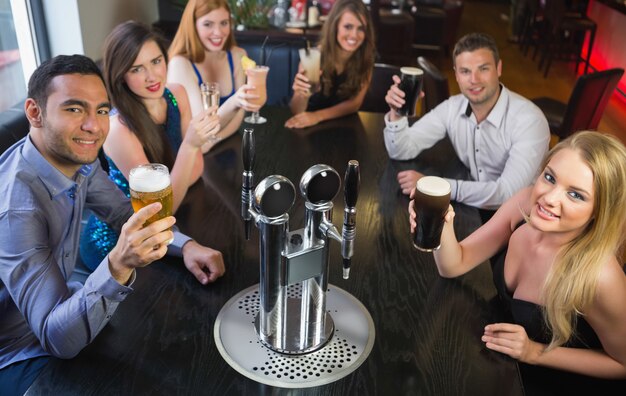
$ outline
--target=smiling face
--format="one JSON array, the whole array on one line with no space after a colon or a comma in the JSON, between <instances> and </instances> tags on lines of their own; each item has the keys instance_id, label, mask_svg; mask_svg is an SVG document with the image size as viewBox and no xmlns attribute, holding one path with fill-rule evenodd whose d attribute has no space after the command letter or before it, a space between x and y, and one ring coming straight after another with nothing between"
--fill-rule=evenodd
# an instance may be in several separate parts
<instances>
[{"instance_id":1,"label":"smiling face","mask_svg":"<svg viewBox=\"0 0 626 396\"><path fill-rule=\"evenodd\" d=\"M342 50L351 54L358 50L365 38L365 26L355 14L349 11L345 11L341 16L337 27L337 42Z\"/></svg>"},{"instance_id":2,"label":"smiling face","mask_svg":"<svg viewBox=\"0 0 626 396\"><path fill-rule=\"evenodd\" d=\"M132 92L141 98L146 99L155 99L160 98L163 94L165 87L167 68L164 56L159 46L152 39L143 44L141 49L135 60L130 68L124 75L124 80Z\"/></svg>"},{"instance_id":3,"label":"smiling face","mask_svg":"<svg viewBox=\"0 0 626 396\"><path fill-rule=\"evenodd\" d=\"M228 12L225 8L218 8L200 17L196 21L196 31L200 40L207 51L219 51L223 50L225 44L231 32L230 20L230 16Z\"/></svg>"},{"instance_id":4,"label":"smiling face","mask_svg":"<svg viewBox=\"0 0 626 396\"><path fill-rule=\"evenodd\" d=\"M93 75L67 74L54 77L50 83L50 95L48 96L45 114L40 111L32 99L27 100L27 111L30 117L41 120L41 126L35 129L33 139L38 149L47 160L68 177L72 177L82 165L91 163L97 159L98 152L104 142L109 130L109 115L110 105L104 84L98 76Z\"/></svg>"},{"instance_id":5,"label":"smiling face","mask_svg":"<svg viewBox=\"0 0 626 396\"><path fill-rule=\"evenodd\" d=\"M532 206L529 217L530 223L533 227L542 231L560 233L570 241L582 232L592 218L594 207L594 176L592 171L577 151L565 148L555 153L535 183L531 195L531 202Z\"/></svg>"},{"instance_id":6,"label":"smiling face","mask_svg":"<svg viewBox=\"0 0 626 396\"><path fill-rule=\"evenodd\" d=\"M502 69L502 63L500 60L496 65L494 55L488 48L481 48L474 51L466 51L459 54L455 59L455 76L462 94L466 97L472 105L484 105L490 107L494 105L498 98L499 86L499 79Z\"/></svg>"}]
</instances>

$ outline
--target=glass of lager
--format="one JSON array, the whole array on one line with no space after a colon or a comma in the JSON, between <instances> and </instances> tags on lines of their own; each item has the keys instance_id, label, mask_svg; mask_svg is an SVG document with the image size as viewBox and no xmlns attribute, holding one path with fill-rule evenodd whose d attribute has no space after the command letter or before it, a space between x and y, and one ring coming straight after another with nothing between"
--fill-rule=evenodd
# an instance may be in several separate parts
<instances>
[{"instance_id":1,"label":"glass of lager","mask_svg":"<svg viewBox=\"0 0 626 396\"><path fill-rule=\"evenodd\" d=\"M144 227L155 221L171 216L173 212L173 197L172 190L168 168L165 165L152 163L141 165L130 170L129 183L131 203L135 212L146 206L155 202L160 202L162 206L161 210L146 221ZM169 240L168 244L172 242L174 240Z\"/></svg>"},{"instance_id":2,"label":"glass of lager","mask_svg":"<svg viewBox=\"0 0 626 396\"><path fill-rule=\"evenodd\" d=\"M397 109L397 113L402 116L413 116L415 113L416 103L422 90L423 78L423 70L415 67L401 67L401 80L399 87L405 94L405 104L399 109Z\"/></svg>"},{"instance_id":3,"label":"glass of lager","mask_svg":"<svg viewBox=\"0 0 626 396\"><path fill-rule=\"evenodd\" d=\"M417 225L415 229L413 244L418 250L428 252L434 251L440 247L440 239L445 217L449 206L451 186L446 180L435 176L424 176L417 181L414 197L414 210L416 214L416 219Z\"/></svg>"}]
</instances>

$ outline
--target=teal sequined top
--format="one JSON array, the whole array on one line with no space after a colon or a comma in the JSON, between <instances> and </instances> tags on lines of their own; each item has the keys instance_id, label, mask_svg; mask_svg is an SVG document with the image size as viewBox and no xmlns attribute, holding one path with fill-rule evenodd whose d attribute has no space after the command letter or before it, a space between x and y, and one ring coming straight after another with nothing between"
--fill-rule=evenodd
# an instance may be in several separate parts
<instances>
[{"instance_id":1,"label":"teal sequined top","mask_svg":"<svg viewBox=\"0 0 626 396\"><path fill-rule=\"evenodd\" d=\"M81 258L86 267L93 271L113 248L116 244L119 236L108 224L91 214L81 233L80 248L80 252ZM161 130L170 146L172 152L177 153L182 143L181 122L181 118L178 104L176 99L169 89L166 88L163 95L167 103L167 116L165 124L161 126ZM113 181L124 193L128 197L130 197L129 186L128 181L112 160L108 156L106 157L109 167L109 179ZM114 109L110 114L114 116L117 112Z\"/></svg>"}]
</instances>

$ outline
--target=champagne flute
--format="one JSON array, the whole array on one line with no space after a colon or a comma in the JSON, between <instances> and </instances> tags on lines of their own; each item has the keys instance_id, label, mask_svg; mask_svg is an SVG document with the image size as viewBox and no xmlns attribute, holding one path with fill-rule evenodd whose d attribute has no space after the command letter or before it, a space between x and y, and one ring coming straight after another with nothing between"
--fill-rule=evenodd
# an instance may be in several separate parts
<instances>
[{"instance_id":1,"label":"champagne flute","mask_svg":"<svg viewBox=\"0 0 626 396\"><path fill-rule=\"evenodd\" d=\"M247 70L247 83L255 87L252 92L258 95L259 97L255 99L251 99L250 103L262 106L264 105L267 99L266 85L267 75L269 71L269 66L260 66L258 65ZM253 113L244 119L245 122L252 124L263 124L267 122L266 118L260 116L258 111Z\"/></svg>"},{"instance_id":2,"label":"champagne flute","mask_svg":"<svg viewBox=\"0 0 626 396\"><path fill-rule=\"evenodd\" d=\"M203 82L200 87L203 109L207 110L211 107L215 106L219 107L220 103L220 92L218 83L212 82L207 83ZM207 139L210 141L217 141L220 139L217 133L212 135Z\"/></svg>"}]
</instances>

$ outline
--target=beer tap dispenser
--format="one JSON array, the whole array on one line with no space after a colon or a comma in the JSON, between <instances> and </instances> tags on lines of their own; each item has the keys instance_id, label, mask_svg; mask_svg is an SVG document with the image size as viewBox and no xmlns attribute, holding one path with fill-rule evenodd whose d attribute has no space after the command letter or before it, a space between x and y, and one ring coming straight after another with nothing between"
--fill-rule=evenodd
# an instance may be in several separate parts
<instances>
[{"instance_id":1,"label":"beer tap dispenser","mask_svg":"<svg viewBox=\"0 0 626 396\"><path fill-rule=\"evenodd\" d=\"M355 206L358 193L359 170L357 161L350 161L346 173L345 187L346 211L344 223L343 237L332 223L333 198L337 195L341 184L340 176L331 166L320 164L314 165L303 174L299 186L300 191L305 200L305 223L304 228L290 232L288 212L295 199L295 189L292 183L283 176L273 175L263 179L255 189L247 215L241 212L245 221L249 215L259 230L260 260L259 312L255 320L255 327L261 342L269 348L278 352L290 354L302 354L314 351L324 346L331 338L334 331L334 323L330 314L326 310L326 291L328 287L329 245L330 237L342 243L342 257L349 262L353 252L353 244L355 236ZM246 173L251 170L244 169L244 182ZM252 147L244 143L248 150ZM244 196L242 191L242 206Z\"/></svg>"}]
</instances>

